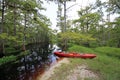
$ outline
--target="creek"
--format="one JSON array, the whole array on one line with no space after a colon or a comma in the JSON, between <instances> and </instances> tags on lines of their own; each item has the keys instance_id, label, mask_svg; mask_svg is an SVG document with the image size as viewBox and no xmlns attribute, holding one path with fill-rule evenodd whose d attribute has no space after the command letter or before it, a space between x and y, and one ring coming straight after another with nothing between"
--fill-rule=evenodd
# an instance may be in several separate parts
<instances>
[{"instance_id":1,"label":"creek","mask_svg":"<svg viewBox=\"0 0 120 80\"><path fill-rule=\"evenodd\" d=\"M49 68L51 64L55 63L57 60L56 60L57 58L53 53L52 51L50 54L46 53L49 55L45 55L48 57L44 57L37 53L38 52L32 51L31 54L25 56L21 58L17 61L8 63L4 65L0 66L0 80L36 80L37 76L38 76L44 73L44 71L45 71Z\"/></svg>"}]
</instances>

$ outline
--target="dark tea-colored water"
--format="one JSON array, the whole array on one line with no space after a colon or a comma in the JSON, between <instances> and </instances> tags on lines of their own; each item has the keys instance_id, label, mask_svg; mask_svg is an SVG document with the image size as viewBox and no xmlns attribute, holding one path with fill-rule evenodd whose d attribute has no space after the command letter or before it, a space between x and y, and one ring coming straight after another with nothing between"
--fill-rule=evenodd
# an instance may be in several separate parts
<instances>
[{"instance_id":1,"label":"dark tea-colored water","mask_svg":"<svg viewBox=\"0 0 120 80\"><path fill-rule=\"evenodd\" d=\"M46 58L44 58L39 55L35 52L32 52L31 54L24 57L15 62L11 62L4 65L0 66L0 80L36 80L36 77L41 74L46 70L49 68L51 63L56 62L56 57L52 54L50 55Z\"/></svg>"}]
</instances>

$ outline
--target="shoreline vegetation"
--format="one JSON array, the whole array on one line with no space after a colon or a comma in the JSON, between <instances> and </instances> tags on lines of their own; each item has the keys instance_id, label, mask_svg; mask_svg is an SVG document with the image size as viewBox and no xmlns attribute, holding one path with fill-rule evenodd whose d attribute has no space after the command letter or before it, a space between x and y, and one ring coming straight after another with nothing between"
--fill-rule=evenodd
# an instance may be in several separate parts
<instances>
[{"instance_id":1,"label":"shoreline vegetation","mask_svg":"<svg viewBox=\"0 0 120 80\"><path fill-rule=\"evenodd\" d=\"M92 59L84 59L74 58L70 58L66 59L70 62L68 64L64 63L63 63L59 66L55 67L52 67L52 71L51 69L46 72L48 73L42 74L48 78L44 80L119 80L120 78L120 70L119 72L120 68L120 61L119 63L120 50L119 48L105 47L92 48L88 48L80 46L75 45L71 47L67 50L70 51L74 51L84 53L94 53L98 56L96 58ZM59 61L55 66L60 64ZM62 62L64 62L64 58L63 60L60 61ZM41 80L40 78L37 80ZM49 76L49 77L47 76L48 74Z\"/></svg>"},{"instance_id":2,"label":"shoreline vegetation","mask_svg":"<svg viewBox=\"0 0 120 80\"><path fill-rule=\"evenodd\" d=\"M47 79L50 80L88 80L120 80L120 5L120 0L95 0L91 2L90 0L84 1L89 5L83 6L83 0L0 0L0 57L0 80L35 80L37 75L42 70L46 69L46 65L50 66L49 65L53 60L49 61L49 57L53 52L55 43L64 51L72 52L85 53L92 53L98 56L94 59L68 58L69 64L63 63L59 67L55 67L55 72ZM73 16L75 14L67 14L72 12L76 6L77 15ZM57 65L62 61L64 62L64 59L55 64ZM73 17L77 16L78 17L72 20L72 15ZM54 10L57 14L51 14ZM56 21L51 22L53 17ZM55 5L51 5L51 3L55 3ZM56 27L56 30L54 27L54 30L52 26ZM73 9L71 7L75 6ZM52 25L55 23L57 25ZM87 76L89 77L82 77ZM54 8L52 8L55 7L55 11Z\"/></svg>"}]
</instances>

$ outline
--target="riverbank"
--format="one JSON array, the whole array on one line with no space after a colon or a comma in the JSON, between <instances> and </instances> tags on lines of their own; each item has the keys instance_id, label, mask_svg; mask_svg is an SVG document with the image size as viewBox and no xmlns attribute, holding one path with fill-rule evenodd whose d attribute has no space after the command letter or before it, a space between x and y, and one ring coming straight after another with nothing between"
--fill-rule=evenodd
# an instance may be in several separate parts
<instances>
[{"instance_id":1,"label":"riverbank","mask_svg":"<svg viewBox=\"0 0 120 80\"><path fill-rule=\"evenodd\" d=\"M70 48L69 51L75 51L85 53L93 53L97 55L97 57L93 59L89 59L73 58L69 58L67 59L69 63L68 64L64 63L60 65L62 66L53 67L48 70L48 72L45 72L46 76L43 74L45 77L41 77L43 79L40 79L40 78L40 76L38 80L118 80L120 79L120 63L119 59L120 61L119 55L120 57L120 50L119 48L105 47L92 48L88 48L80 46L74 46ZM55 65L52 66L55 66L60 64L59 62ZM64 62L64 59L60 61L60 62ZM50 72L50 76L47 77L47 74L48 76ZM45 79L46 78L48 79Z\"/></svg>"},{"instance_id":2,"label":"riverbank","mask_svg":"<svg viewBox=\"0 0 120 80\"><path fill-rule=\"evenodd\" d=\"M62 73L61 73L55 77L54 75L56 74L56 70L58 73L60 69L61 71L60 67L61 68L66 65L67 66L68 65L69 67L71 62L70 58L63 58L63 59L54 64L55 65L52 64L50 68L44 73L37 78L37 80L56 80L60 79L56 77L58 76L65 77L63 80L78 80L80 77L81 80L90 79L94 80L98 79L98 76L93 72L87 68L87 65L74 66L76 67L74 68L72 68L72 69L68 71L64 71L63 74L67 72L69 74L66 76L61 76Z\"/></svg>"},{"instance_id":3,"label":"riverbank","mask_svg":"<svg viewBox=\"0 0 120 80\"><path fill-rule=\"evenodd\" d=\"M50 65L50 68L43 73L42 75L38 76L37 80L49 80L50 76L51 78L53 74L54 76L54 72L56 69L57 68L61 66L63 65L61 64L68 64L69 62L70 61L66 58L64 58L59 61Z\"/></svg>"}]
</instances>

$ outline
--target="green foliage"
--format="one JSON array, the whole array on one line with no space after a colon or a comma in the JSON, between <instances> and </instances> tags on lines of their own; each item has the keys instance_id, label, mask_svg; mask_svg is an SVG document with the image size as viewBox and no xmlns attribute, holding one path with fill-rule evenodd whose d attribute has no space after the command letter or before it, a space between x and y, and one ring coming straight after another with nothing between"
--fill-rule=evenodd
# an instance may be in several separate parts
<instances>
[{"instance_id":1,"label":"green foliage","mask_svg":"<svg viewBox=\"0 0 120 80\"><path fill-rule=\"evenodd\" d=\"M79 19L74 20L73 22L74 24L78 24L78 26L79 30L83 32L84 33L90 33L95 34L96 32L97 27L99 26L99 22L101 18L101 17L100 13L96 12L92 12L91 9L92 11L92 6L89 6L85 7L86 8L80 10L79 12L78 10Z\"/></svg>"},{"instance_id":2,"label":"green foliage","mask_svg":"<svg viewBox=\"0 0 120 80\"><path fill-rule=\"evenodd\" d=\"M95 53L92 49L84 47L78 45L74 45L67 50L69 51L73 51L83 53Z\"/></svg>"},{"instance_id":3,"label":"green foliage","mask_svg":"<svg viewBox=\"0 0 120 80\"><path fill-rule=\"evenodd\" d=\"M120 33L120 18L119 16L115 17L115 20L112 20L115 22L112 22L111 18L107 18L111 16L110 15L117 15L115 14L119 15L120 13L120 6L118 4L120 3L115 3L117 2L116 1L110 0L112 1L101 2L103 1L97 0L95 4L91 4L90 6L85 6L87 7L83 8L79 11L78 10L79 19L73 20L73 24L75 24L75 26L74 30L78 31L76 32L81 32L85 34L87 33L92 34L94 38L96 38L99 44L98 45L95 41L94 44L94 46L106 46L104 45L115 47L120 47L120 35L119 37ZM107 19L109 20L105 20L105 15L104 13L106 13L109 15L106 18ZM92 44L94 43L89 43ZM118 2L120 1L117 1Z\"/></svg>"},{"instance_id":4,"label":"green foliage","mask_svg":"<svg viewBox=\"0 0 120 80\"><path fill-rule=\"evenodd\" d=\"M13 53L17 51L12 47L7 47L9 48L5 48L5 52L6 50L5 55L6 56L10 56L11 54L9 53Z\"/></svg>"},{"instance_id":5,"label":"green foliage","mask_svg":"<svg viewBox=\"0 0 120 80\"><path fill-rule=\"evenodd\" d=\"M45 16L39 13L40 10L44 10L44 8L42 6L42 1L38 0L16 0L4 0L5 5L5 9L2 9L3 7L1 7L1 10L0 12L3 10L7 9L3 13L4 16L0 15L1 18L3 18L5 17L4 21L0 21L3 22L4 22L2 27L1 25L1 30L3 27L3 31L4 32L0 33L0 39L1 43L0 44L2 44L5 46L0 46L3 51L5 52L0 52L1 53L9 53L13 52L10 50L16 51L18 51L14 49L15 46L20 47L24 44L26 45L30 43L46 43L48 44L51 38L49 38L49 33L53 32L51 31L50 31L48 26L52 25L51 24L49 19ZM3 5L2 0L0 4Z\"/></svg>"},{"instance_id":6,"label":"green foliage","mask_svg":"<svg viewBox=\"0 0 120 80\"><path fill-rule=\"evenodd\" d=\"M91 41L90 44L91 49L92 48L99 47L99 43L96 41Z\"/></svg>"},{"instance_id":7,"label":"green foliage","mask_svg":"<svg viewBox=\"0 0 120 80\"><path fill-rule=\"evenodd\" d=\"M19 56L24 56L30 54L30 51L28 50L21 52Z\"/></svg>"},{"instance_id":8,"label":"green foliage","mask_svg":"<svg viewBox=\"0 0 120 80\"><path fill-rule=\"evenodd\" d=\"M94 41L97 39L93 38L92 39L92 35L86 34L82 34L74 32L63 32L65 33L60 33L58 36L60 42L61 42L65 39L67 39L68 43L74 43L79 44L87 42Z\"/></svg>"},{"instance_id":9,"label":"green foliage","mask_svg":"<svg viewBox=\"0 0 120 80\"><path fill-rule=\"evenodd\" d=\"M91 69L99 75L100 79L101 80L119 80L120 71L119 70L120 68L119 67L120 63L119 60L111 56L112 57L100 54L98 54L96 59L92 60L85 61L83 62L87 62L87 63Z\"/></svg>"},{"instance_id":10,"label":"green foliage","mask_svg":"<svg viewBox=\"0 0 120 80\"><path fill-rule=\"evenodd\" d=\"M120 49L119 48L107 47L99 47L94 50L97 52L99 52L99 54L104 54L108 56L115 57L120 59Z\"/></svg>"},{"instance_id":11,"label":"green foliage","mask_svg":"<svg viewBox=\"0 0 120 80\"><path fill-rule=\"evenodd\" d=\"M88 59L72 58L67 59L71 61L70 62L69 64L62 64L62 66L57 68L55 71L55 75L54 73L50 79L51 80L59 80L63 79L67 80L67 76L72 75L73 75L73 72L76 68L79 69L78 67L81 67L83 65L87 67L86 69L91 71L96 75L97 75L98 78L96 79L90 79L90 78L86 80L119 80L120 76L119 77L120 73L120 66L119 68L120 63L119 59L113 56L109 56L108 57L107 52L114 51L114 56L117 52L120 53L120 50L119 52L118 48L106 47L93 48L93 49L88 48L76 45L74 45L70 47L69 50L69 51L84 52L88 52L88 53L92 52L96 54L97 56L96 58L92 59ZM82 78L78 77L76 78L80 79ZM119 57L120 55L120 54L118 55ZM64 73L64 74L61 73L65 72ZM102 55L101 53L102 51Z\"/></svg>"},{"instance_id":12,"label":"green foliage","mask_svg":"<svg viewBox=\"0 0 120 80\"><path fill-rule=\"evenodd\" d=\"M0 66L7 63L14 61L15 61L19 58L27 55L30 54L30 51L26 50L27 51L21 52L21 53L14 56L15 55L5 56L1 58L0 59ZM9 49L9 51L13 50L13 49ZM15 51L16 50L14 50L14 51Z\"/></svg>"},{"instance_id":13,"label":"green foliage","mask_svg":"<svg viewBox=\"0 0 120 80\"><path fill-rule=\"evenodd\" d=\"M8 39L8 37L7 33L4 33L0 34L0 39L4 39L2 40Z\"/></svg>"},{"instance_id":14,"label":"green foliage","mask_svg":"<svg viewBox=\"0 0 120 80\"><path fill-rule=\"evenodd\" d=\"M15 61L16 60L16 56L10 55L12 56L8 56L1 58L0 59L0 66L9 62Z\"/></svg>"},{"instance_id":15,"label":"green foliage","mask_svg":"<svg viewBox=\"0 0 120 80\"><path fill-rule=\"evenodd\" d=\"M13 41L16 41L16 37L14 36L8 36L8 34L7 33L4 33L0 34L0 39Z\"/></svg>"},{"instance_id":16,"label":"green foliage","mask_svg":"<svg viewBox=\"0 0 120 80\"><path fill-rule=\"evenodd\" d=\"M110 29L109 32L110 33L111 33L110 37L110 41L109 39L107 43L109 46L118 47L119 47L120 41L120 35L119 37L120 33L120 18L116 18L115 21L116 22L111 22L111 25L114 25L114 28Z\"/></svg>"},{"instance_id":17,"label":"green foliage","mask_svg":"<svg viewBox=\"0 0 120 80\"><path fill-rule=\"evenodd\" d=\"M120 73L119 68L120 70L119 64L120 66L119 58L120 60L119 55L120 57L120 50L119 48L107 47L100 47L92 49L84 47L73 45L75 46L70 47L69 49L70 51L74 51L78 52L76 51L83 52L92 52L97 55L97 57L93 59L86 59L88 60L84 59L70 59L72 60L71 63L72 61L71 66L73 63L73 65L77 65L81 66L81 64L88 65L88 69L91 70L96 73L97 76L98 74L99 80L119 80L120 76L119 78ZM74 69L75 66L72 68Z\"/></svg>"}]
</instances>

